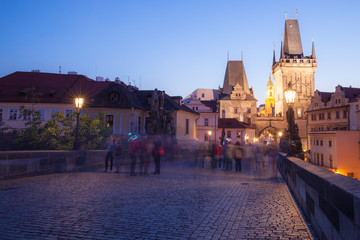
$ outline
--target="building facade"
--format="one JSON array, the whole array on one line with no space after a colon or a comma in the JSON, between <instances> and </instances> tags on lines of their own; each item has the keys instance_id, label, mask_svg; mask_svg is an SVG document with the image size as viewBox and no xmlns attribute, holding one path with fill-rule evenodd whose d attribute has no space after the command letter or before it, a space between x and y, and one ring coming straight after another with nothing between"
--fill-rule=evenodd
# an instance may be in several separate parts
<instances>
[{"instance_id":1,"label":"building facade","mask_svg":"<svg viewBox=\"0 0 360 240\"><path fill-rule=\"evenodd\" d=\"M35 72L15 72L0 79L0 87L2 94L0 94L0 117L3 123L6 127L18 129L25 127L25 123L29 120L27 115L20 116L20 107L22 106L26 109L31 109L39 111L42 123L49 121L55 113L60 112L66 116L71 114L75 109L75 105L74 101L75 97L84 97L85 103L82 112L88 115L92 118L96 118L100 112L104 115L107 124L115 135L126 135L130 133L143 134L147 133L146 128L149 118L149 113L152 107L152 100L154 91L139 90L133 86L129 86L119 81L115 82L109 81L95 81L82 75L68 74L58 74ZM158 102L163 111L168 112L167 123L172 122L174 137L181 139L196 139L196 122L199 114L183 105L182 102L172 98L165 93L158 96Z\"/></svg>"},{"instance_id":2,"label":"building facade","mask_svg":"<svg viewBox=\"0 0 360 240\"><path fill-rule=\"evenodd\" d=\"M359 135L360 131L359 119L360 113L359 109L360 103L360 88L345 87L339 86L335 87L335 92L321 92L317 90L312 98L307 112L308 118L308 144L311 151L311 156L310 161L315 164L328 168L350 177L360 178L360 139Z\"/></svg>"}]
</instances>

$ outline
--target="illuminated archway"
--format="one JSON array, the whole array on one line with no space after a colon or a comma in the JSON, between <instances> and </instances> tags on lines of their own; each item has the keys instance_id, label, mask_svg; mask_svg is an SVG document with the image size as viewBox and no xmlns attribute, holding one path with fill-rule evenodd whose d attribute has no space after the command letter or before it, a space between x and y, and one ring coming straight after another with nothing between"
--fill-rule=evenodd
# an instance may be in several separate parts
<instances>
[{"instance_id":1,"label":"illuminated archway","mask_svg":"<svg viewBox=\"0 0 360 240\"><path fill-rule=\"evenodd\" d=\"M278 132L279 134L280 130L272 126L269 126L264 128L259 132L257 137L259 142L265 142L263 141L270 142L274 141L279 142Z\"/></svg>"}]
</instances>

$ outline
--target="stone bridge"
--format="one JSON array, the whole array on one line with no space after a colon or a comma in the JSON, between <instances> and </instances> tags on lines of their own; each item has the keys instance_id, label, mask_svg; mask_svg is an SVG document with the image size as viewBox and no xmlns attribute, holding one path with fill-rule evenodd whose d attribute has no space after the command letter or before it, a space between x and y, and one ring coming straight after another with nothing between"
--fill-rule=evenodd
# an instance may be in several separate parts
<instances>
[{"instance_id":1,"label":"stone bridge","mask_svg":"<svg viewBox=\"0 0 360 240\"><path fill-rule=\"evenodd\" d=\"M37 152L3 152L0 159L0 173L3 178L0 182L0 239L318 239L359 239L360 208L359 193L359 181L331 173L305 162L279 155L278 165L283 177L278 173L274 178L268 166L261 166L256 172L251 160L243 159L241 173L209 168L208 159L204 168L199 168L197 160L192 158L192 152L173 159L162 160L161 175L144 175L130 176L127 156L123 159L119 173L102 172L105 151L91 151L85 152L65 151ZM25 177L40 174L39 176Z\"/></svg>"}]
</instances>

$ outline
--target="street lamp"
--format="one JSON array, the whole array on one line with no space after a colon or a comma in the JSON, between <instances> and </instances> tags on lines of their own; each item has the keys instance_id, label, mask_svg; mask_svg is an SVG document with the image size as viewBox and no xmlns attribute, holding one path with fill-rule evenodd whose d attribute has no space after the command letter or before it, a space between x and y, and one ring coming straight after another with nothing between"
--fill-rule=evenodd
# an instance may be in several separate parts
<instances>
[{"instance_id":1,"label":"street lamp","mask_svg":"<svg viewBox=\"0 0 360 240\"><path fill-rule=\"evenodd\" d=\"M75 97L76 114L77 120L76 125L75 136L75 140L73 148L75 150L79 150L80 146L79 139L78 134L79 136L79 120L80 112L82 108L84 103L84 99L83 98L77 97L76 99Z\"/></svg>"},{"instance_id":2,"label":"street lamp","mask_svg":"<svg viewBox=\"0 0 360 240\"><path fill-rule=\"evenodd\" d=\"M295 127L294 114L293 107L292 107L295 101L296 91L292 89L291 83L289 82L287 90L285 90L285 99L288 105L287 119L288 123L289 141L293 140L293 136L294 137L292 133L294 133Z\"/></svg>"}]
</instances>

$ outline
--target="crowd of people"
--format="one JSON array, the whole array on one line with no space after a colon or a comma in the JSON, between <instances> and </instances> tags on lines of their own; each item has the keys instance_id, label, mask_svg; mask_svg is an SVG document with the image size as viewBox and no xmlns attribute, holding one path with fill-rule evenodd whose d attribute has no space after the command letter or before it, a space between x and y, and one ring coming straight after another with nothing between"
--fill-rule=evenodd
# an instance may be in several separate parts
<instances>
[{"instance_id":1,"label":"crowd of people","mask_svg":"<svg viewBox=\"0 0 360 240\"><path fill-rule=\"evenodd\" d=\"M211 166L211 168L226 171L241 172L244 168L244 164L246 168L245 170L259 175L265 172L270 173L271 177L277 177L277 171L278 144L275 142L269 142L265 141L254 144L240 144L240 142L233 143L227 138L222 145L220 144L200 143L198 147L198 156L196 159L200 167L207 167L206 164Z\"/></svg>"},{"instance_id":2,"label":"crowd of people","mask_svg":"<svg viewBox=\"0 0 360 240\"><path fill-rule=\"evenodd\" d=\"M230 139L226 139L223 144L212 144L208 142L194 143L185 143L178 144L172 139L166 138L156 135L129 135L128 139L117 139L113 136L109 137L106 142L105 172L112 172L113 168L113 159L115 159L116 174L120 172L120 168L127 173L129 169L130 176L149 174L149 169L153 168L152 174L160 175L161 161L172 162L176 159L186 160L189 162L193 161L193 165L203 168L209 168L227 171L239 172L246 171L259 175L259 176L265 172L273 177L277 177L277 168L278 146L275 142L264 142L253 144L241 144L240 142L232 143Z\"/></svg>"},{"instance_id":3,"label":"crowd of people","mask_svg":"<svg viewBox=\"0 0 360 240\"><path fill-rule=\"evenodd\" d=\"M106 147L105 168L104 172L112 172L113 168L113 160L115 157L115 165L116 169L115 173L119 173L121 165L126 166L120 161L124 160L123 153L123 147L127 145L128 149L128 154L130 158L130 175L135 177L136 173L135 170L138 162L139 168L139 175L147 175L149 170L149 166L152 161L154 162L155 170L153 173L159 175L160 173L160 158L165 155L164 148L162 144L161 137L156 135L152 136L145 135L139 136L134 134L129 136L126 144L121 142L125 140L117 139L112 135L106 140Z\"/></svg>"}]
</instances>

